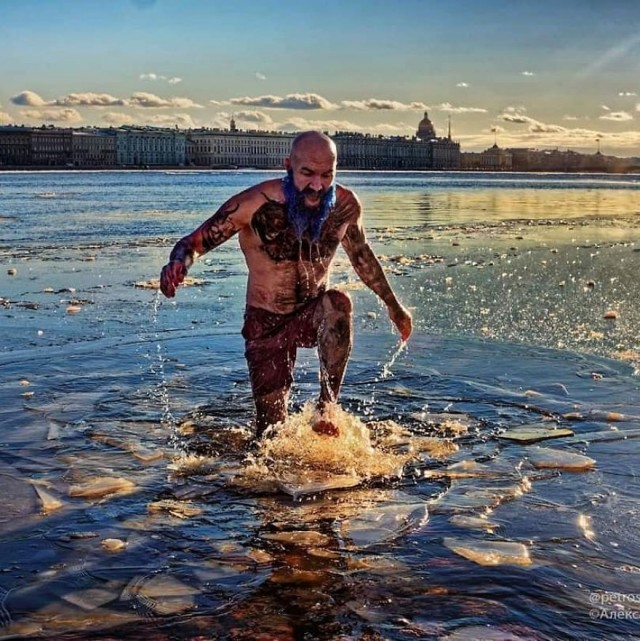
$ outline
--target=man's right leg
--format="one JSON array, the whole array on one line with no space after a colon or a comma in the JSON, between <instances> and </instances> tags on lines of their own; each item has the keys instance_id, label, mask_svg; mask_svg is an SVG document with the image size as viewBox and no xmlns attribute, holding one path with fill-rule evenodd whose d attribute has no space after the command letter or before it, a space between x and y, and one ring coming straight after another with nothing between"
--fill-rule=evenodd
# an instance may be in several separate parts
<instances>
[{"instance_id":1,"label":"man's right leg","mask_svg":"<svg viewBox=\"0 0 640 641\"><path fill-rule=\"evenodd\" d=\"M245 339L245 352L256 412L256 438L260 437L268 427L286 419L289 393L293 380L292 373L295 365L296 353L295 345L288 341L283 329L284 317L261 309L248 307L245 316L245 322L242 333Z\"/></svg>"},{"instance_id":2,"label":"man's right leg","mask_svg":"<svg viewBox=\"0 0 640 641\"><path fill-rule=\"evenodd\" d=\"M285 420L288 414L287 407L288 407L289 387L284 387L270 393L259 396L254 396L254 400L256 411L256 437L260 438L266 429L270 426Z\"/></svg>"}]
</instances>

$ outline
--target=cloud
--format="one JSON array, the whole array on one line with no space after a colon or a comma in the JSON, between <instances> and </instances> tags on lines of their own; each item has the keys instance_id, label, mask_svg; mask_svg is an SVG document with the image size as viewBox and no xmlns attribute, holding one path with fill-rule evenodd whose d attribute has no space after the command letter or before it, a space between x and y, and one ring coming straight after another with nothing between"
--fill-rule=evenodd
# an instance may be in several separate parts
<instances>
[{"instance_id":1,"label":"cloud","mask_svg":"<svg viewBox=\"0 0 640 641\"><path fill-rule=\"evenodd\" d=\"M12 103L22 106L40 107L45 106L50 104L36 93L28 90L27 91L23 91L10 99Z\"/></svg>"},{"instance_id":2,"label":"cloud","mask_svg":"<svg viewBox=\"0 0 640 641\"><path fill-rule=\"evenodd\" d=\"M157 74L153 72L148 73L141 73L138 77L142 80L148 80L155 81L160 80L165 81L169 84L177 84L182 82L182 78L178 77L169 77L165 75Z\"/></svg>"},{"instance_id":3,"label":"cloud","mask_svg":"<svg viewBox=\"0 0 640 641\"><path fill-rule=\"evenodd\" d=\"M241 122L258 124L262 125L269 126L275 124L271 117L263 112L257 111L241 111L234 114L234 120Z\"/></svg>"},{"instance_id":4,"label":"cloud","mask_svg":"<svg viewBox=\"0 0 640 641\"><path fill-rule=\"evenodd\" d=\"M0 124L4 125L7 124L11 124L13 121L13 119L8 113L0 111Z\"/></svg>"},{"instance_id":5,"label":"cloud","mask_svg":"<svg viewBox=\"0 0 640 641\"><path fill-rule=\"evenodd\" d=\"M277 128L282 131L305 131L310 129L325 131L360 131L361 127L349 121L339 120L333 120L325 121L300 118L294 117L278 125Z\"/></svg>"},{"instance_id":6,"label":"cloud","mask_svg":"<svg viewBox=\"0 0 640 641\"><path fill-rule=\"evenodd\" d=\"M53 122L74 123L78 123L83 120L81 114L76 109L70 108L65 109L33 110L29 110L21 112L22 116L30 120L35 120Z\"/></svg>"},{"instance_id":7,"label":"cloud","mask_svg":"<svg viewBox=\"0 0 640 641\"><path fill-rule=\"evenodd\" d=\"M148 121L153 124L163 126L176 126L183 128L196 128L197 126L190 114L157 114L148 117Z\"/></svg>"},{"instance_id":8,"label":"cloud","mask_svg":"<svg viewBox=\"0 0 640 641\"><path fill-rule=\"evenodd\" d=\"M529 71L524 71L523 70L522 75L527 77L531 77L537 75L533 72Z\"/></svg>"},{"instance_id":9,"label":"cloud","mask_svg":"<svg viewBox=\"0 0 640 641\"><path fill-rule=\"evenodd\" d=\"M543 134L552 133L566 133L567 129L559 125L548 124L535 121L532 121L528 129L532 133L539 133Z\"/></svg>"},{"instance_id":10,"label":"cloud","mask_svg":"<svg viewBox=\"0 0 640 641\"><path fill-rule=\"evenodd\" d=\"M610 112L604 115L600 116L600 120L607 120L621 122L633 120L633 116L627 112L623 111L617 112Z\"/></svg>"},{"instance_id":11,"label":"cloud","mask_svg":"<svg viewBox=\"0 0 640 641\"><path fill-rule=\"evenodd\" d=\"M567 115L563 115L562 120L567 121L576 121L579 119L575 116Z\"/></svg>"},{"instance_id":12,"label":"cloud","mask_svg":"<svg viewBox=\"0 0 640 641\"><path fill-rule=\"evenodd\" d=\"M267 78L267 76L260 72L256 72L255 75L257 79L261 81L265 81Z\"/></svg>"},{"instance_id":13,"label":"cloud","mask_svg":"<svg viewBox=\"0 0 640 641\"><path fill-rule=\"evenodd\" d=\"M543 123L526 115L518 108L508 107L497 117L504 122L519 124L524 124L528 125L528 132L539 134L556 133L565 133L567 129L559 125Z\"/></svg>"},{"instance_id":14,"label":"cloud","mask_svg":"<svg viewBox=\"0 0 640 641\"><path fill-rule=\"evenodd\" d=\"M429 107L429 109L451 113L461 114L462 113L487 113L487 109L475 107L456 107L447 102L448 103L441 103L437 105L433 105Z\"/></svg>"},{"instance_id":15,"label":"cloud","mask_svg":"<svg viewBox=\"0 0 640 641\"><path fill-rule=\"evenodd\" d=\"M610 111L610 108L606 105L602 104L604 105L601 105L601 107L603 110Z\"/></svg>"},{"instance_id":16,"label":"cloud","mask_svg":"<svg viewBox=\"0 0 640 641\"><path fill-rule=\"evenodd\" d=\"M411 130L415 129L415 126L408 127L404 122L397 125L383 124L372 127L370 125L362 126L347 120L320 120L295 117L275 125L274 129L285 132L313 130L326 131L331 133L340 132L367 133L385 135L397 135L404 136L409 134Z\"/></svg>"},{"instance_id":17,"label":"cloud","mask_svg":"<svg viewBox=\"0 0 640 641\"><path fill-rule=\"evenodd\" d=\"M96 93L88 92L86 93L71 93L64 97L48 103L48 105L65 106L97 106L101 107L112 106L124 106L128 103L125 100L117 98L106 93Z\"/></svg>"},{"instance_id":18,"label":"cloud","mask_svg":"<svg viewBox=\"0 0 640 641\"><path fill-rule=\"evenodd\" d=\"M228 103L242 105L276 109L311 110L333 110L338 107L318 94L312 93L301 94L300 92L282 97L271 95L266 95L255 97L244 97L231 99Z\"/></svg>"},{"instance_id":19,"label":"cloud","mask_svg":"<svg viewBox=\"0 0 640 641\"><path fill-rule=\"evenodd\" d=\"M134 122L134 118L130 115L125 113L119 112L108 112L102 116L102 120L107 123L112 125L117 126L128 124L132 124Z\"/></svg>"},{"instance_id":20,"label":"cloud","mask_svg":"<svg viewBox=\"0 0 640 641\"><path fill-rule=\"evenodd\" d=\"M538 122L521 112L525 111L518 108L511 107L507 107L498 117L501 121L519 124L530 124Z\"/></svg>"},{"instance_id":21,"label":"cloud","mask_svg":"<svg viewBox=\"0 0 640 641\"><path fill-rule=\"evenodd\" d=\"M635 92L627 91L623 91L618 93L618 96L623 97L633 97L637 96L637 93Z\"/></svg>"},{"instance_id":22,"label":"cloud","mask_svg":"<svg viewBox=\"0 0 640 641\"><path fill-rule=\"evenodd\" d=\"M360 111L423 111L428 109L427 105L421 102L404 103L391 100L371 98L366 100L354 101L345 100L340 103L341 108L346 109L350 109Z\"/></svg>"},{"instance_id":23,"label":"cloud","mask_svg":"<svg viewBox=\"0 0 640 641\"><path fill-rule=\"evenodd\" d=\"M456 87L463 88L468 88L469 86L470 85L466 82L460 82L456 84Z\"/></svg>"},{"instance_id":24,"label":"cloud","mask_svg":"<svg viewBox=\"0 0 640 641\"><path fill-rule=\"evenodd\" d=\"M204 108L189 98L173 97L175 98L165 99L153 94L146 92L134 92L128 101L129 105L142 108L178 108L182 109L195 108Z\"/></svg>"}]
</instances>

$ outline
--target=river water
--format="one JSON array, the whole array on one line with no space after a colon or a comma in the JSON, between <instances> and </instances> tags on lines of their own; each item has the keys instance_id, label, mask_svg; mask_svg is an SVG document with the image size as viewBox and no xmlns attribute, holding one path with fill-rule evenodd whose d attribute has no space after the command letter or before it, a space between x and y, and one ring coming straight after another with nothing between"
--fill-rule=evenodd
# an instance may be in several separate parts
<instances>
[{"instance_id":1,"label":"river water","mask_svg":"<svg viewBox=\"0 0 640 641\"><path fill-rule=\"evenodd\" d=\"M255 639L605 640L640 639L639 446L640 178L636 176L349 172L339 175L362 199L368 236L401 300L412 310L416 332L402 351L381 303L356 278L344 254L338 254L331 280L349 292L355 303L355 343L342 394L342 408L365 444L371 464L400 462L391 471L363 470L362 450L338 439L333 448L339 464L365 481L353 488L293 494L268 476L297 463L295 451L246 456L253 418L241 336L246 270L235 239L200 259L189 274L195 281L168 302L152 286L175 241L209 216L227 197L275 172L13 172L0 174L0 476L3 492L0 520L0 638L69 639ZM313 350L300 350L292 399L293 429L317 391L317 359ZM524 426L555 438L530 444L508 438Z\"/></svg>"}]
</instances>

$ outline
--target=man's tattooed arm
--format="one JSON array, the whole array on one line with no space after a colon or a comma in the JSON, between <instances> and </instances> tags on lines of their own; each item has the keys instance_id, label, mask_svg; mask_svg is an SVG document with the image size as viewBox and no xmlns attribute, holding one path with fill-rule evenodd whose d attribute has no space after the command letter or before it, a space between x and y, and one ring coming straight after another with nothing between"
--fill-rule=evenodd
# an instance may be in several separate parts
<instances>
[{"instance_id":1,"label":"man's tattooed arm","mask_svg":"<svg viewBox=\"0 0 640 641\"><path fill-rule=\"evenodd\" d=\"M184 263L187 269L191 266L196 258L220 245L233 236L239 228L231 216L239 209L239 204L231 201L224 205L210 218L191 234L181 239L175 246L170 255L170 261L178 260Z\"/></svg>"},{"instance_id":2,"label":"man's tattooed arm","mask_svg":"<svg viewBox=\"0 0 640 641\"><path fill-rule=\"evenodd\" d=\"M343 247L360 279L385 302L386 306L398 306L398 301L385 275L382 267L366 239L363 227L359 220L350 224L342 241Z\"/></svg>"},{"instance_id":3,"label":"man's tattooed arm","mask_svg":"<svg viewBox=\"0 0 640 641\"><path fill-rule=\"evenodd\" d=\"M343 246L356 272L363 282L383 300L387 307L390 318L397 328L403 341L407 340L412 332L412 317L408 310L399 302L394 293L375 254L367 242L360 218L350 224L342 241Z\"/></svg>"}]
</instances>

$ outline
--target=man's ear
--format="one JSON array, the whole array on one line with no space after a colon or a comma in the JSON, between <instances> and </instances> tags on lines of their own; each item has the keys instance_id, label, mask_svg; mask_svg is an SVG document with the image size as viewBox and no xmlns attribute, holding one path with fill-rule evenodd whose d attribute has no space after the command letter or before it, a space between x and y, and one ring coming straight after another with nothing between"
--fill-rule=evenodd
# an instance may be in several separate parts
<instances>
[{"instance_id":1,"label":"man's ear","mask_svg":"<svg viewBox=\"0 0 640 641\"><path fill-rule=\"evenodd\" d=\"M290 158L285 158L284 162L284 166L287 172L289 172L291 169L291 163Z\"/></svg>"}]
</instances>

